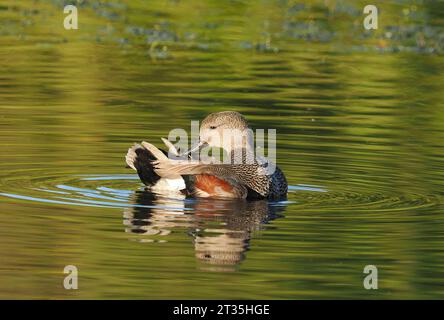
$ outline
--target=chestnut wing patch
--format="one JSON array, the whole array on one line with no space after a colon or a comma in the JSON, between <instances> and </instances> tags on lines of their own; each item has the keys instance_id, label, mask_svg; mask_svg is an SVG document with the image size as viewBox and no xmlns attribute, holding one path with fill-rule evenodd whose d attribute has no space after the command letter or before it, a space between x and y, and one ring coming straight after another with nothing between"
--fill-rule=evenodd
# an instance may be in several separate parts
<instances>
[{"instance_id":1,"label":"chestnut wing patch","mask_svg":"<svg viewBox=\"0 0 444 320\"><path fill-rule=\"evenodd\" d=\"M204 174L194 175L193 192L196 196L204 197L225 198L245 198L247 194L246 188L240 184L233 181L228 181L213 175Z\"/></svg>"}]
</instances>

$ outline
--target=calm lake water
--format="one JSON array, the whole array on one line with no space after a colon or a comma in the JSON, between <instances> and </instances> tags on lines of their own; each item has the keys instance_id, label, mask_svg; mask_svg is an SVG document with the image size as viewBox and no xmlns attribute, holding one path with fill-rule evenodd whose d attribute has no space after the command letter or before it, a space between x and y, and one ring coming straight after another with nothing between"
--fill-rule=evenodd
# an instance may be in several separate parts
<instances>
[{"instance_id":1,"label":"calm lake water","mask_svg":"<svg viewBox=\"0 0 444 320\"><path fill-rule=\"evenodd\" d=\"M444 4L437 1L374 1L380 8L379 29L372 32L362 29L362 1L235 1L224 4L218 1L158 1L149 5L138 1L99 2L86 0L79 4L79 30L63 30L63 1L0 1L0 298L87 299L118 298L164 299L169 298L300 299L325 298L444 298L444 58ZM287 176L290 186L288 201L280 203L175 199L147 193L132 170L125 168L124 155L131 144L145 139L160 146L172 128L190 129L190 120L201 120L210 112L235 109L246 116L253 128L277 128L277 162ZM63 267L74 264L79 269L79 290L63 289ZM376 265L379 272L379 290L364 290L364 266Z\"/></svg>"}]
</instances>

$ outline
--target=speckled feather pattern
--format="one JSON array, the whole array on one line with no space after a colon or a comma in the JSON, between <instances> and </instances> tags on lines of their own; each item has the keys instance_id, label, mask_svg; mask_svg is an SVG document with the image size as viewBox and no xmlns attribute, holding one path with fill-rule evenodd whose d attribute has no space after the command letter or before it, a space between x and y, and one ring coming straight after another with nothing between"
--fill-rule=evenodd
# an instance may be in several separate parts
<instances>
[{"instance_id":1,"label":"speckled feather pattern","mask_svg":"<svg viewBox=\"0 0 444 320\"><path fill-rule=\"evenodd\" d=\"M256 161L252 163L247 163L243 161L237 164L205 164L198 162L182 162L171 160L166 161L160 161L155 164L155 172L161 176L178 175L209 174L234 183L243 185L258 193L261 196L270 200L281 200L286 198L288 188L286 178L280 169L276 166L275 170L271 174L267 174L269 162L262 161L259 163ZM232 160L234 154L233 151Z\"/></svg>"}]
</instances>

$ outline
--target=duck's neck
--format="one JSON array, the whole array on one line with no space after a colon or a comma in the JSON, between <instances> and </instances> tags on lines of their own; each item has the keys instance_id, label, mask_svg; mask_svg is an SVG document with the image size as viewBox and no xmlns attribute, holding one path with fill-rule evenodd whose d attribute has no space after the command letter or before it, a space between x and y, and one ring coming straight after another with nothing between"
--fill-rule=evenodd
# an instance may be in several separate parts
<instances>
[{"instance_id":1,"label":"duck's neck","mask_svg":"<svg viewBox=\"0 0 444 320\"><path fill-rule=\"evenodd\" d=\"M232 151L240 149L245 149L249 151L253 151L254 149L254 135L252 130L248 128L248 129L238 133L235 133L227 137L223 136L222 147L226 152L230 154Z\"/></svg>"},{"instance_id":2,"label":"duck's neck","mask_svg":"<svg viewBox=\"0 0 444 320\"><path fill-rule=\"evenodd\" d=\"M248 158L251 162L254 158L254 147L253 132L251 130L239 136L236 136L231 139L224 140L223 147L225 151L230 157L233 161L234 158L238 163L240 161L244 163Z\"/></svg>"}]
</instances>

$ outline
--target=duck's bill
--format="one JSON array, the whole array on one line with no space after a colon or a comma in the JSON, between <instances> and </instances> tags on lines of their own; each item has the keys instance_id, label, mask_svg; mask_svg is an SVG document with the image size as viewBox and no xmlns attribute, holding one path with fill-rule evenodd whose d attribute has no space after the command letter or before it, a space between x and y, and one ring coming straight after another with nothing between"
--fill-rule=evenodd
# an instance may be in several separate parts
<instances>
[{"instance_id":1,"label":"duck's bill","mask_svg":"<svg viewBox=\"0 0 444 320\"><path fill-rule=\"evenodd\" d=\"M209 143L202 141L200 141L200 142L191 147L188 151L182 153L181 156L185 156L187 157L195 153L196 152L200 152L201 149L209 145L207 144Z\"/></svg>"}]
</instances>

